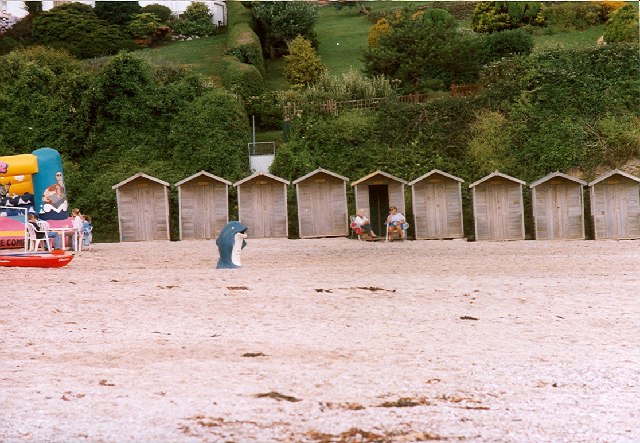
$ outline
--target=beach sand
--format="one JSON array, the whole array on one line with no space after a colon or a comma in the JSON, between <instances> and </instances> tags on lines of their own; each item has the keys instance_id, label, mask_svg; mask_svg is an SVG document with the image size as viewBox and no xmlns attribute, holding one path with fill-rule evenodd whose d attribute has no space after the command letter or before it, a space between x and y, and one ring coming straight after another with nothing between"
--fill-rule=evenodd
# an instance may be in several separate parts
<instances>
[{"instance_id":1,"label":"beach sand","mask_svg":"<svg viewBox=\"0 0 640 443\"><path fill-rule=\"evenodd\" d=\"M215 270L218 253L214 241L94 244L92 250L80 252L68 266L60 269L0 268L0 442L44 442L405 442L435 440L479 442L640 442L640 241L482 242L448 241L362 242L346 239L286 240L248 238L240 270Z\"/></svg>"}]
</instances>

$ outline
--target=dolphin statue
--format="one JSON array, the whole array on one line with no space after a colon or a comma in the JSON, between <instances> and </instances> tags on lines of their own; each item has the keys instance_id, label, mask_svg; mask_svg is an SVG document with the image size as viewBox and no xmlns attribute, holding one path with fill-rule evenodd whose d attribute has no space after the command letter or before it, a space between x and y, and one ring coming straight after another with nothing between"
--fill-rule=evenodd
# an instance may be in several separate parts
<instances>
[{"instance_id":1,"label":"dolphin statue","mask_svg":"<svg viewBox=\"0 0 640 443\"><path fill-rule=\"evenodd\" d=\"M241 249L246 246L245 238L247 238L247 227L238 221L231 221L222 229L216 240L216 244L219 251L219 258L216 269L231 269L241 267L240 256Z\"/></svg>"}]
</instances>

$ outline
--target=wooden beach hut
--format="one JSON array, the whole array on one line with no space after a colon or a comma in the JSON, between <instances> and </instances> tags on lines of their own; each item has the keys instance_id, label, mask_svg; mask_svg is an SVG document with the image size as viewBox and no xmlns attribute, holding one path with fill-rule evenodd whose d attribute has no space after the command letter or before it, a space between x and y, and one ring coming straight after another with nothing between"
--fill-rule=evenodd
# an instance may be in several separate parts
<instances>
[{"instance_id":1,"label":"wooden beach hut","mask_svg":"<svg viewBox=\"0 0 640 443\"><path fill-rule=\"evenodd\" d=\"M522 192L522 186L527 183L518 179L496 171L491 174L473 183L469 186L472 190L473 207L475 226L475 236L477 241L486 240L519 240L525 238L524 219L524 208Z\"/></svg>"},{"instance_id":2,"label":"wooden beach hut","mask_svg":"<svg viewBox=\"0 0 640 443\"><path fill-rule=\"evenodd\" d=\"M239 221L249 228L247 234L252 238L288 238L287 187L289 181L265 172L257 172L237 182L232 185L238 189Z\"/></svg>"},{"instance_id":3,"label":"wooden beach hut","mask_svg":"<svg viewBox=\"0 0 640 443\"><path fill-rule=\"evenodd\" d=\"M616 169L589 183L590 192L591 214L593 223L595 239L640 239L640 192L639 188L640 178Z\"/></svg>"},{"instance_id":4,"label":"wooden beach hut","mask_svg":"<svg viewBox=\"0 0 640 443\"><path fill-rule=\"evenodd\" d=\"M135 241L170 240L169 221L169 210L168 197L169 183L143 173L138 173L111 187L116 191L120 240L124 242Z\"/></svg>"},{"instance_id":5,"label":"wooden beach hut","mask_svg":"<svg viewBox=\"0 0 640 443\"><path fill-rule=\"evenodd\" d=\"M373 231L379 235L386 232L385 222L389 213L389 206L396 206L399 212L407 216L405 209L405 203L404 188L407 183L406 181L385 172L378 170L350 184L354 189L354 193L356 209L364 209L370 218Z\"/></svg>"},{"instance_id":6,"label":"wooden beach hut","mask_svg":"<svg viewBox=\"0 0 640 443\"><path fill-rule=\"evenodd\" d=\"M539 240L566 239L585 239L583 191L586 182L571 176L558 172L554 172L530 184L532 192L532 205L534 222L535 238Z\"/></svg>"},{"instance_id":7,"label":"wooden beach hut","mask_svg":"<svg viewBox=\"0 0 640 443\"><path fill-rule=\"evenodd\" d=\"M191 239L209 239L216 238L218 234L229 221L228 194L228 188L232 183L224 179L204 171L201 171L178 182L174 186L178 189L179 211L179 230L180 240Z\"/></svg>"},{"instance_id":8,"label":"wooden beach hut","mask_svg":"<svg viewBox=\"0 0 640 443\"><path fill-rule=\"evenodd\" d=\"M301 238L348 236L348 215L346 189L348 178L321 168L319 168L293 182L296 188L296 193L298 212L299 233Z\"/></svg>"},{"instance_id":9,"label":"wooden beach hut","mask_svg":"<svg viewBox=\"0 0 640 443\"><path fill-rule=\"evenodd\" d=\"M464 180L442 171L435 169L409 183L411 187L415 235L415 239L451 239L464 237L461 189L461 184Z\"/></svg>"}]
</instances>

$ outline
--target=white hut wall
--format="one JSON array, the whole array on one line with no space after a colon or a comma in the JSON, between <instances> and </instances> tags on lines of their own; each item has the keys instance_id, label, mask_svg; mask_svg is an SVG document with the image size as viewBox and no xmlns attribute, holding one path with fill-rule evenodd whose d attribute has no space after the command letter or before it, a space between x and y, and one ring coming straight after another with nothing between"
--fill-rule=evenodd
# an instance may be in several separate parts
<instances>
[{"instance_id":1,"label":"white hut wall","mask_svg":"<svg viewBox=\"0 0 640 443\"><path fill-rule=\"evenodd\" d=\"M533 205L536 228L536 239L584 239L584 225L582 191L582 185L565 179L554 178L536 187L533 196Z\"/></svg>"},{"instance_id":2,"label":"white hut wall","mask_svg":"<svg viewBox=\"0 0 640 443\"><path fill-rule=\"evenodd\" d=\"M168 204L163 184L156 183L143 178L139 178L120 187L119 194L121 237L121 241L136 241L169 240L169 231L167 223Z\"/></svg>"},{"instance_id":3,"label":"white hut wall","mask_svg":"<svg viewBox=\"0 0 640 443\"><path fill-rule=\"evenodd\" d=\"M346 223L347 218L346 209L346 198L344 181L328 174L319 173L297 184L297 194L300 237L307 238L329 236L344 236L348 235Z\"/></svg>"},{"instance_id":4,"label":"white hut wall","mask_svg":"<svg viewBox=\"0 0 640 443\"><path fill-rule=\"evenodd\" d=\"M593 186L592 211L594 219L595 239L635 239L640 238L640 196L638 183L625 177L613 176Z\"/></svg>"},{"instance_id":5,"label":"white hut wall","mask_svg":"<svg viewBox=\"0 0 640 443\"><path fill-rule=\"evenodd\" d=\"M512 240L524 238L522 193L520 184L501 178L494 178L477 186L476 185L474 207L476 211L474 215L476 226L477 240Z\"/></svg>"},{"instance_id":6,"label":"white hut wall","mask_svg":"<svg viewBox=\"0 0 640 443\"><path fill-rule=\"evenodd\" d=\"M461 200L459 182L445 177L433 176L416 183L413 187L413 208L415 224L416 239L435 239L458 238L463 237Z\"/></svg>"},{"instance_id":7,"label":"white hut wall","mask_svg":"<svg viewBox=\"0 0 640 443\"><path fill-rule=\"evenodd\" d=\"M274 238L287 237L287 205L284 184L269 178L260 177L239 186L239 218L248 229L248 234L253 238Z\"/></svg>"},{"instance_id":8,"label":"white hut wall","mask_svg":"<svg viewBox=\"0 0 640 443\"><path fill-rule=\"evenodd\" d=\"M215 238L228 221L227 185L209 177L199 177L180 186L180 202L181 225L182 239L208 239Z\"/></svg>"}]
</instances>

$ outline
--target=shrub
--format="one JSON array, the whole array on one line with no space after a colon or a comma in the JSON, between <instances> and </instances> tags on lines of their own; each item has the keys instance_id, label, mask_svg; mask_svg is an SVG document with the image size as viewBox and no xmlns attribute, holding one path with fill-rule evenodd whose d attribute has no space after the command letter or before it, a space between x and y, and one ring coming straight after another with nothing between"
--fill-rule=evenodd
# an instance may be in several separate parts
<instances>
[{"instance_id":1,"label":"shrub","mask_svg":"<svg viewBox=\"0 0 640 443\"><path fill-rule=\"evenodd\" d=\"M169 27L161 24L157 16L151 13L142 13L136 15L132 21L128 24L127 29L132 38L146 46L152 44L153 42L165 39L170 31Z\"/></svg>"},{"instance_id":2,"label":"shrub","mask_svg":"<svg viewBox=\"0 0 640 443\"><path fill-rule=\"evenodd\" d=\"M631 5L628 5L615 11L608 20L604 34L604 40L609 43L612 42L632 42L637 43L639 39L638 29L639 25L638 10Z\"/></svg>"},{"instance_id":3,"label":"shrub","mask_svg":"<svg viewBox=\"0 0 640 443\"><path fill-rule=\"evenodd\" d=\"M607 13L604 4L608 2L597 2L561 2L545 5L544 12L548 26L557 32L576 30L584 30L588 28L605 22Z\"/></svg>"},{"instance_id":4,"label":"shrub","mask_svg":"<svg viewBox=\"0 0 640 443\"><path fill-rule=\"evenodd\" d=\"M126 45L126 37L117 26L111 25L97 18L91 7L77 3L69 3L52 9L37 16L33 21L33 28L32 33L35 41L55 48L64 49L79 58L87 58L113 54Z\"/></svg>"},{"instance_id":5,"label":"shrub","mask_svg":"<svg viewBox=\"0 0 640 443\"><path fill-rule=\"evenodd\" d=\"M534 45L533 37L528 33L520 28L515 30L508 30L492 33L484 37L484 44L486 55L486 61L493 61L505 57L515 55L526 55L531 53Z\"/></svg>"},{"instance_id":6,"label":"shrub","mask_svg":"<svg viewBox=\"0 0 640 443\"><path fill-rule=\"evenodd\" d=\"M283 74L290 84L297 86L306 86L314 83L325 71L319 57L309 41L301 36L299 36L291 42L290 49L290 55L285 56L285 66L283 70Z\"/></svg>"},{"instance_id":7,"label":"shrub","mask_svg":"<svg viewBox=\"0 0 640 443\"><path fill-rule=\"evenodd\" d=\"M476 114L475 119L471 126L471 138L469 142L468 154L477 174L481 175L485 175L499 169L504 170L509 169L509 158L511 142L508 127L508 120L503 114L493 111L482 110Z\"/></svg>"},{"instance_id":8,"label":"shrub","mask_svg":"<svg viewBox=\"0 0 640 443\"><path fill-rule=\"evenodd\" d=\"M217 33L217 29L210 19L191 20L179 19L172 24L172 30L174 35L188 38L195 37L203 37L213 35Z\"/></svg>"},{"instance_id":9,"label":"shrub","mask_svg":"<svg viewBox=\"0 0 640 443\"><path fill-rule=\"evenodd\" d=\"M140 13L147 13L154 14L158 19L162 23L166 23L171 20L172 16L172 12L170 8L166 6L158 4L151 4L141 8Z\"/></svg>"},{"instance_id":10,"label":"shrub","mask_svg":"<svg viewBox=\"0 0 640 443\"><path fill-rule=\"evenodd\" d=\"M360 71L352 68L348 71L338 76L331 75L326 72L318 78L316 82L303 91L301 101L308 102L312 102L323 101L329 99L340 101L390 97L396 95L396 91L388 79L382 76L367 77Z\"/></svg>"},{"instance_id":11,"label":"shrub","mask_svg":"<svg viewBox=\"0 0 640 443\"><path fill-rule=\"evenodd\" d=\"M117 26L124 27L138 14L140 13L141 8L138 1L111 1L113 0L103 1L99 0L95 2L94 11L97 17L106 22Z\"/></svg>"},{"instance_id":12,"label":"shrub","mask_svg":"<svg viewBox=\"0 0 640 443\"><path fill-rule=\"evenodd\" d=\"M446 11L439 9L427 9L418 13L411 9L405 9L399 13L390 21L391 31L380 35L376 47L368 48L364 54L364 62L365 72L370 75L384 75L391 79L399 81L401 89L407 93L419 92L437 89L448 89L451 83L469 83L477 79L483 57L481 42L476 36L458 32L456 20Z\"/></svg>"},{"instance_id":13,"label":"shrub","mask_svg":"<svg viewBox=\"0 0 640 443\"><path fill-rule=\"evenodd\" d=\"M228 55L222 57L221 63L222 67L221 71L222 81L225 88L243 98L247 98L253 96L258 96L264 92L264 80L261 74L255 66L243 63L233 56Z\"/></svg>"},{"instance_id":14,"label":"shrub","mask_svg":"<svg viewBox=\"0 0 640 443\"><path fill-rule=\"evenodd\" d=\"M369 48L377 46L378 40L381 34L389 33L390 29L390 25L389 22L386 18L382 18L376 22L376 23L371 29L368 36L368 44Z\"/></svg>"},{"instance_id":15,"label":"shrub","mask_svg":"<svg viewBox=\"0 0 640 443\"><path fill-rule=\"evenodd\" d=\"M213 35L217 33L217 28L212 21L213 15L205 4L201 2L192 2L186 9L184 14L174 24L172 29L173 29L174 34L186 37L201 37Z\"/></svg>"},{"instance_id":16,"label":"shrub","mask_svg":"<svg viewBox=\"0 0 640 443\"><path fill-rule=\"evenodd\" d=\"M237 180L249 172L248 163L248 154L246 144L249 128L247 116L240 102L226 91L213 89L208 92L183 109L172 124L169 138L172 145L173 161L187 170L195 171L206 170L231 180Z\"/></svg>"},{"instance_id":17,"label":"shrub","mask_svg":"<svg viewBox=\"0 0 640 443\"><path fill-rule=\"evenodd\" d=\"M496 32L509 29L514 29L526 25L533 25L538 26L543 25L545 19L540 2L491 2L479 2L474 9L471 19L471 29L477 32L484 33Z\"/></svg>"},{"instance_id":18,"label":"shrub","mask_svg":"<svg viewBox=\"0 0 640 443\"><path fill-rule=\"evenodd\" d=\"M255 116L256 125L263 130L274 130L281 129L283 118L283 110L278 98L278 92L274 91L269 91L260 95L247 97L245 101L245 106L248 116Z\"/></svg>"},{"instance_id":19,"label":"shrub","mask_svg":"<svg viewBox=\"0 0 640 443\"><path fill-rule=\"evenodd\" d=\"M319 16L317 7L313 2L301 1L277 1L273 2L267 1L265 2L254 2L253 9L254 16L261 26L261 39L264 43L265 51L271 58L275 58L278 54L276 49L282 43L286 48L299 35L313 41L313 28Z\"/></svg>"}]
</instances>

